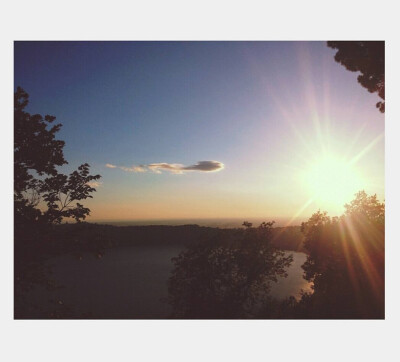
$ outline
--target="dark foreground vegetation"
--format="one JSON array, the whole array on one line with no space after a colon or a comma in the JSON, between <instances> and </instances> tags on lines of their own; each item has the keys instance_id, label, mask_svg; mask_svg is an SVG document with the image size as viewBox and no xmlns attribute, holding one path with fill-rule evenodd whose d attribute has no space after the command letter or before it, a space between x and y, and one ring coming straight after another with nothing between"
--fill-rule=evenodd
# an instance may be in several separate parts
<instances>
[{"instance_id":1,"label":"dark foreground vegetation","mask_svg":"<svg viewBox=\"0 0 400 362\"><path fill-rule=\"evenodd\" d=\"M73 312L73 307L56 302L40 314L33 313L34 306L26 296L29 289L39 285L52 289L58 288L44 262L50 257L70 254L85 264L89 254L101 260L114 248L146 246L156 249L167 246L178 247L182 252L172 259L173 268L168 281L168 298L164 301L172 307L170 318L203 319L242 319L246 318L271 319L379 319L384 318L384 206L374 197L360 191L346 209L345 215L333 218L319 211L300 227L274 228L272 223L263 223L256 228L246 221L243 228L225 229L202 227L195 225L173 226L130 226L122 227L85 223L50 225L32 225L17 236L25 235L25 239L16 239L15 288L15 318L81 318L102 318L102 316ZM313 284L312 292L303 294L299 300L291 297L277 301L270 294L271 285L286 274L293 259L281 250L305 251L308 259L302 267L304 271L304 278Z\"/></svg>"},{"instance_id":2,"label":"dark foreground vegetation","mask_svg":"<svg viewBox=\"0 0 400 362\"><path fill-rule=\"evenodd\" d=\"M279 301L272 299L268 292L271 284L279 276L285 275L285 268L290 265L292 259L284 257L273 243L282 230L273 230L271 223L263 223L256 229L245 223L246 229L234 239L224 242L220 239L191 246L174 259L175 268L169 281L170 302L174 307L174 318L308 318L329 319L384 318L384 205L379 202L375 196L369 196L364 192L359 192L351 203L345 206L346 212L340 217L331 218L325 213L318 211L306 222L302 224L301 230L304 235L304 248L308 255L307 260L302 267L304 271L304 278L313 284L313 292L304 293L299 301L292 297Z\"/></svg>"},{"instance_id":3,"label":"dark foreground vegetation","mask_svg":"<svg viewBox=\"0 0 400 362\"><path fill-rule=\"evenodd\" d=\"M84 264L95 258L99 260L105 258L115 250L130 250L134 252L145 248L156 251L160 249L186 250L177 259L181 260L194 250L199 251L204 249L203 256L217 248L223 255L229 250L236 250L236 257L241 253L245 256L246 251L253 252L247 258L247 262L256 261L257 256L260 263L264 262L264 256L271 250L277 250L274 257L283 264L279 267L278 263L273 271L266 268L270 265L265 263L264 273L269 273L270 282L285 274L283 267L288 259L283 257L283 253L272 245L265 241L272 237L276 246L282 241L285 249L297 251L298 245L302 244L303 238L299 227L273 228L269 224L265 224L260 228L219 229L194 225L172 226L130 226L120 227L82 222L80 223L53 225L34 224L20 231L16 240L15 287L15 318L22 318L81 318L87 315L79 312L66 311L66 304L56 298L58 289L63 287L53 278L48 261L58 257L69 256ZM47 295L55 302L48 306L39 306L29 299L29 290L37 287L53 291ZM170 282L171 296L174 283ZM175 259L174 263L178 268L179 264ZM97 319L103 317L96 314ZM72 311L75 306L69 306ZM258 251L265 251L264 255ZM173 316L180 317L178 313ZM247 268L245 263L242 268ZM262 274L260 269L258 276Z\"/></svg>"}]
</instances>

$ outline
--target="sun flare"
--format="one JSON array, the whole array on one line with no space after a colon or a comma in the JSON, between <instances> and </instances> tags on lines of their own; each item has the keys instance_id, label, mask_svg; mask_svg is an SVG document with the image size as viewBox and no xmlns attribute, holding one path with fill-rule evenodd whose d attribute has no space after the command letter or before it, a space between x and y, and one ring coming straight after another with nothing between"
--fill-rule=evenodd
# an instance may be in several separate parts
<instances>
[{"instance_id":1,"label":"sun flare","mask_svg":"<svg viewBox=\"0 0 400 362\"><path fill-rule=\"evenodd\" d=\"M314 162L305 170L304 175L305 186L308 188L315 201L319 204L321 208L334 208L339 211L347 201L352 199L356 192L363 188L363 184L362 179L355 166L344 159L330 155L321 157Z\"/></svg>"}]
</instances>

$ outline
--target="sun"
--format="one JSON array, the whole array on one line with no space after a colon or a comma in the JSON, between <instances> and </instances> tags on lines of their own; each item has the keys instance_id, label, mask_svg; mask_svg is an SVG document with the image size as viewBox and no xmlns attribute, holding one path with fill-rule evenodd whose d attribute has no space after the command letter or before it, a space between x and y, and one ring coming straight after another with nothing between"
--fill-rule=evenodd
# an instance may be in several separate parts
<instances>
[{"instance_id":1,"label":"sun","mask_svg":"<svg viewBox=\"0 0 400 362\"><path fill-rule=\"evenodd\" d=\"M356 167L351 163L342 158L332 155L324 155L313 162L304 170L303 179L306 187L314 200L321 209L329 209L337 211L342 210L344 204L353 198L354 194L363 188L363 181L361 176L357 171Z\"/></svg>"}]
</instances>

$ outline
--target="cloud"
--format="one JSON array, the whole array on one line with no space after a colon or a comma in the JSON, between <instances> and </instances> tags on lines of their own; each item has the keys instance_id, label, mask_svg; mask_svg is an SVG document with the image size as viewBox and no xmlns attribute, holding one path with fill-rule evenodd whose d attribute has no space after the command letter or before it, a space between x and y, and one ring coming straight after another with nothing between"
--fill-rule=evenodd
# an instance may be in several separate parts
<instances>
[{"instance_id":1,"label":"cloud","mask_svg":"<svg viewBox=\"0 0 400 362\"><path fill-rule=\"evenodd\" d=\"M182 174L184 166L180 164L159 163L158 163L148 164L147 166L149 169L156 173L161 173L161 169L162 170L168 171L175 174Z\"/></svg>"},{"instance_id":2,"label":"cloud","mask_svg":"<svg viewBox=\"0 0 400 362\"><path fill-rule=\"evenodd\" d=\"M143 166L138 166L126 167L120 166L122 167L118 167L124 171L129 172L146 172L146 168Z\"/></svg>"},{"instance_id":3,"label":"cloud","mask_svg":"<svg viewBox=\"0 0 400 362\"><path fill-rule=\"evenodd\" d=\"M186 171L196 171L209 172L218 171L224 168L224 164L218 161L200 161L195 164L189 166L185 166L181 164L157 163L147 165L148 168L160 174L160 170L165 170L177 174L181 174Z\"/></svg>"},{"instance_id":4,"label":"cloud","mask_svg":"<svg viewBox=\"0 0 400 362\"><path fill-rule=\"evenodd\" d=\"M224 168L224 164L220 162L216 161L200 161L193 165L184 167L183 170L192 171L202 171L209 172L218 171Z\"/></svg>"},{"instance_id":5,"label":"cloud","mask_svg":"<svg viewBox=\"0 0 400 362\"><path fill-rule=\"evenodd\" d=\"M214 172L222 170L224 168L224 164L218 161L200 161L195 164L187 166L182 165L184 164L172 163L153 163L145 165L134 166L130 167L121 166L117 166L109 164L106 164L106 167L113 168L118 168L124 171L129 172L138 172L142 173L144 172L151 171L158 174L162 173L162 171L166 171L175 174L182 174L185 172L193 171L206 172Z\"/></svg>"},{"instance_id":6,"label":"cloud","mask_svg":"<svg viewBox=\"0 0 400 362\"><path fill-rule=\"evenodd\" d=\"M99 187L102 185L102 182L95 181L92 181L85 183L89 186L94 188Z\"/></svg>"}]
</instances>

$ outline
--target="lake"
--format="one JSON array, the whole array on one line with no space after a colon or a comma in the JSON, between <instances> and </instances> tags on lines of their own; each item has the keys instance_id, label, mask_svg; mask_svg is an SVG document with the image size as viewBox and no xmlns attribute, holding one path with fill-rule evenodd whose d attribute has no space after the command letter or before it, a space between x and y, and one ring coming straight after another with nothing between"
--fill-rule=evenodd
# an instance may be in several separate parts
<instances>
[{"instance_id":1,"label":"lake","mask_svg":"<svg viewBox=\"0 0 400 362\"><path fill-rule=\"evenodd\" d=\"M171 259L179 254L183 247L156 247L130 246L108 249L103 257L99 259L91 254L84 254L82 261L71 255L53 257L49 262L53 269L53 278L64 288L51 292L38 291L31 293L31 298L43 306L51 299L62 301L63 305L71 308L76 313L88 315L92 318L124 319L129 318L167 318L172 308L162 300L167 297L167 281L173 266ZM308 291L312 290L310 284L301 277L303 273L301 266L306 259L306 254L297 252L287 252L293 255L293 263L289 269L287 278L279 278L278 282L272 284L271 294L277 298L282 298L292 295L299 299L301 289Z\"/></svg>"}]
</instances>

